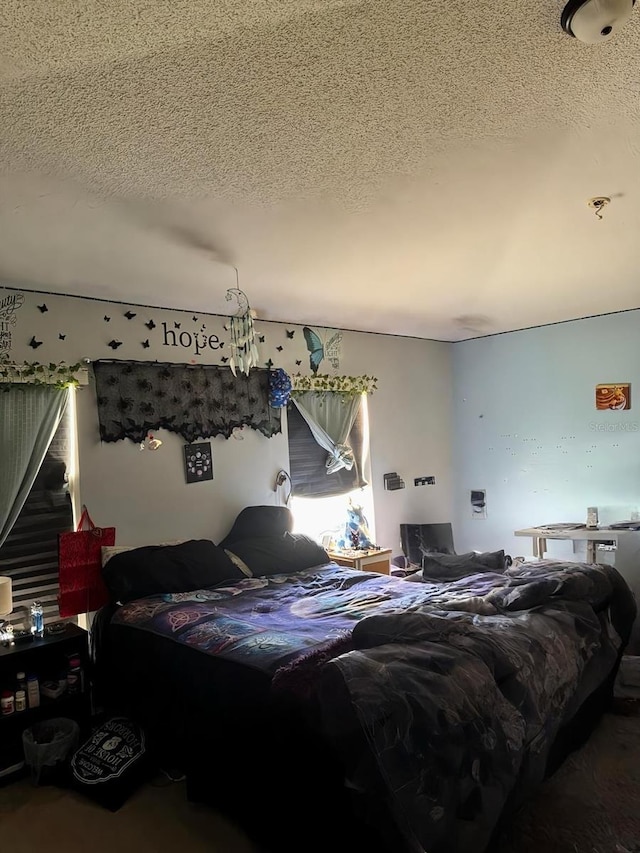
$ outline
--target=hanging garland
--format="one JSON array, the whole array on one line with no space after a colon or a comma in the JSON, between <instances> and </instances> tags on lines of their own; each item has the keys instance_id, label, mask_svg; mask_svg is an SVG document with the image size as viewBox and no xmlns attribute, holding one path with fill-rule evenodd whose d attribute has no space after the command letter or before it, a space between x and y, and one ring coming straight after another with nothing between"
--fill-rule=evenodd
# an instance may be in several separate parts
<instances>
[{"instance_id":1,"label":"hanging garland","mask_svg":"<svg viewBox=\"0 0 640 853\"><path fill-rule=\"evenodd\" d=\"M0 355L0 384L6 384L5 391L12 384L32 384L53 386L62 389L70 387L78 387L81 383L78 373L82 371L86 372L86 366L80 363L70 365L65 363L57 363L42 364L38 362L25 362L20 364L11 362L7 353Z\"/></svg>"},{"instance_id":2,"label":"hanging garland","mask_svg":"<svg viewBox=\"0 0 640 853\"><path fill-rule=\"evenodd\" d=\"M365 375L360 376L310 375L295 374L291 377L293 385L292 395L312 391L324 391L340 393L349 396L356 396L364 393L371 394L377 389L377 377Z\"/></svg>"}]
</instances>

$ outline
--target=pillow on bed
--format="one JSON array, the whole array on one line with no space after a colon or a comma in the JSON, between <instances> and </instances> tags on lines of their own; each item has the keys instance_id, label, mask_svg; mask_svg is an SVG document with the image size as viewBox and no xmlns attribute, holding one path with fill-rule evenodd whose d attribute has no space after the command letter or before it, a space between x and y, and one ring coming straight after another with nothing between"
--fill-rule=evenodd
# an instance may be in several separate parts
<instances>
[{"instance_id":1,"label":"pillow on bed","mask_svg":"<svg viewBox=\"0 0 640 853\"><path fill-rule=\"evenodd\" d=\"M230 579L239 579L244 576L221 548L209 540L190 540L180 544L171 546L147 546L128 550L112 556L103 568L103 578L113 601L117 601L123 604L135 599L155 594L184 592L212 586Z\"/></svg>"},{"instance_id":2,"label":"pillow on bed","mask_svg":"<svg viewBox=\"0 0 640 853\"><path fill-rule=\"evenodd\" d=\"M137 545L129 546L120 545L122 546L101 546L101 564L103 568L110 559L117 554L123 553L124 551L134 550L144 546ZM163 546L175 545L180 544L187 540L172 540L174 541L161 542L152 544Z\"/></svg>"},{"instance_id":3,"label":"pillow on bed","mask_svg":"<svg viewBox=\"0 0 640 853\"><path fill-rule=\"evenodd\" d=\"M461 554L445 554L431 553L424 556L422 563L422 574L424 578L440 580L455 580L470 574L490 572L504 572L508 563L504 550L493 552L484 552L480 553L472 552Z\"/></svg>"},{"instance_id":4,"label":"pillow on bed","mask_svg":"<svg viewBox=\"0 0 640 853\"><path fill-rule=\"evenodd\" d=\"M286 532L279 536L252 537L234 542L227 550L231 558L237 558L245 564L254 576L264 576L290 573L330 562L327 552L312 539L305 535Z\"/></svg>"},{"instance_id":5,"label":"pillow on bed","mask_svg":"<svg viewBox=\"0 0 640 853\"><path fill-rule=\"evenodd\" d=\"M233 550L233 545L237 542L256 538L273 537L280 537L284 534L291 531L293 527L293 517L291 511L286 506L277 506L265 505L245 507L238 515L231 530L223 540L219 543L220 547Z\"/></svg>"}]
</instances>

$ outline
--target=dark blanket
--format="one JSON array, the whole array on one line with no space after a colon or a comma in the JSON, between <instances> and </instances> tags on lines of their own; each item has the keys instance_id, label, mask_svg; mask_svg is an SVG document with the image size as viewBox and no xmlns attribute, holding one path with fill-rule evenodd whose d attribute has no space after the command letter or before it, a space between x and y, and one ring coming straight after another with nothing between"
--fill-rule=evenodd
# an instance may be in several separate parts
<instances>
[{"instance_id":1,"label":"dark blanket","mask_svg":"<svg viewBox=\"0 0 640 853\"><path fill-rule=\"evenodd\" d=\"M614 669L636 611L631 594L613 568L547 561L511 568L503 574L485 573L442 584L417 583L330 566L293 574L243 580L226 587L143 599L121 608L114 621L168 636L201 651L274 673L273 689L305 697L311 684L325 735L339 755L346 721L355 713L370 755L370 762L344 755L349 787L366 795L373 785L383 796L410 853L476 853L483 850L507 802L518 802L543 778L549 750L557 733L591 691L596 689Z\"/></svg>"}]
</instances>

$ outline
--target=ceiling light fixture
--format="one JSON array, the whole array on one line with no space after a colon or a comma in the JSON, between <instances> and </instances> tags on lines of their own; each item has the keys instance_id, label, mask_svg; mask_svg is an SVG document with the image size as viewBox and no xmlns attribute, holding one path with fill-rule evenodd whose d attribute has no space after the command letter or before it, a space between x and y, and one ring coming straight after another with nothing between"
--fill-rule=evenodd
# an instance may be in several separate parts
<instances>
[{"instance_id":1,"label":"ceiling light fixture","mask_svg":"<svg viewBox=\"0 0 640 853\"><path fill-rule=\"evenodd\" d=\"M610 39L630 19L636 0L569 0L562 13L561 20L562 28L570 35L587 44L596 44Z\"/></svg>"},{"instance_id":2,"label":"ceiling light fixture","mask_svg":"<svg viewBox=\"0 0 640 853\"><path fill-rule=\"evenodd\" d=\"M595 214L598 219L602 220L602 211L612 200L608 197L594 197L588 200L588 206L595 210Z\"/></svg>"}]
</instances>

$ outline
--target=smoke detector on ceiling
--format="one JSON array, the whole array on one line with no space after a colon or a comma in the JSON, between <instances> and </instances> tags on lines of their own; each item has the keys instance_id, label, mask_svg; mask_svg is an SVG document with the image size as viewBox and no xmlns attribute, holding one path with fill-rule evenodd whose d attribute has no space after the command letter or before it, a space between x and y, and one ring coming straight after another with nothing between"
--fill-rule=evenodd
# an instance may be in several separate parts
<instances>
[{"instance_id":1,"label":"smoke detector on ceiling","mask_svg":"<svg viewBox=\"0 0 640 853\"><path fill-rule=\"evenodd\" d=\"M594 44L609 40L630 19L636 0L569 0L562 13L561 20L562 27L568 34L585 43Z\"/></svg>"}]
</instances>

